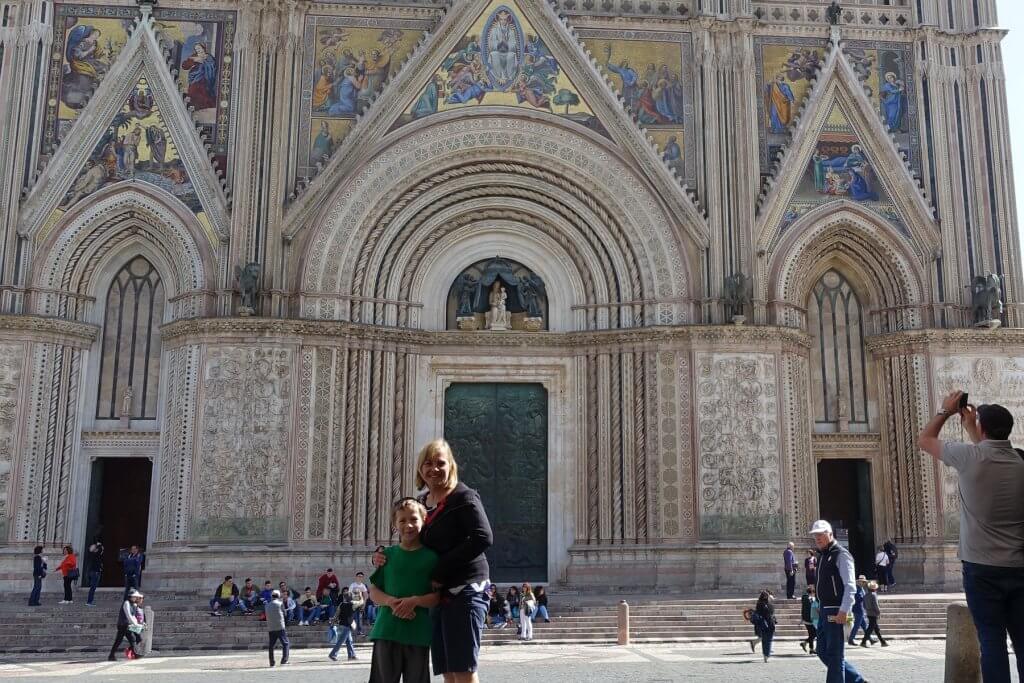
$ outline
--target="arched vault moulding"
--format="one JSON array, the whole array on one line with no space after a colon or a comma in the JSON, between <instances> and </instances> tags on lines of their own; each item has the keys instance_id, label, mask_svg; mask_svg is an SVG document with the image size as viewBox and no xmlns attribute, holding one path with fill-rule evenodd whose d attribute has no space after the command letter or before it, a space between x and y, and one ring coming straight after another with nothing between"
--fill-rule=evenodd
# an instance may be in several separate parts
<instances>
[{"instance_id":1,"label":"arched vault moulding","mask_svg":"<svg viewBox=\"0 0 1024 683\"><path fill-rule=\"evenodd\" d=\"M447 235L428 252L421 265L411 276L411 296L424 302L420 322L421 327L434 330L445 330L446 305L449 291L456 275L474 263L497 255L517 261L528 267L544 281L548 297L548 331L567 331L575 329L573 305L584 301L585 293L584 283L573 261L573 256L548 237L529 227L512 221L499 221L469 224Z\"/></svg>"},{"instance_id":2,"label":"arched vault moulding","mask_svg":"<svg viewBox=\"0 0 1024 683\"><path fill-rule=\"evenodd\" d=\"M161 274L171 306L171 320L209 314L212 294L216 281L217 257L196 217L168 193L148 185L122 183L101 190L66 214L35 249L40 258L34 261L27 279L30 292L27 312L86 320L94 318L85 302L87 297L96 297L106 286L103 277L118 259L126 259L138 254L148 257Z\"/></svg>"},{"instance_id":3,"label":"arched vault moulding","mask_svg":"<svg viewBox=\"0 0 1024 683\"><path fill-rule=\"evenodd\" d=\"M874 215L848 202L828 204L807 214L789 228L769 257L759 294L775 313L772 322L783 325L804 327L803 312L809 293L819 278L830 268L836 268L845 274L870 312L871 326L868 333L919 327L922 323L923 304L928 300L928 281L916 256L895 229Z\"/></svg>"},{"instance_id":4,"label":"arched vault moulding","mask_svg":"<svg viewBox=\"0 0 1024 683\"><path fill-rule=\"evenodd\" d=\"M344 319L382 323L394 314L399 325L414 325L417 305L409 285L395 285L399 265L424 256L452 230L492 220L511 220L545 233L578 263L593 260L587 267L577 266L584 283L582 303L591 304L589 325L603 327L686 323L695 320L693 287L699 286L699 255L706 244L706 226L683 224L669 213L650 185L606 139L573 123L542 114L524 115L501 108L480 107L481 113L457 111L415 122L385 137L328 197L323 210L305 226L295 226L295 245L289 263L301 291L300 313L302 317Z\"/></svg>"}]
</instances>

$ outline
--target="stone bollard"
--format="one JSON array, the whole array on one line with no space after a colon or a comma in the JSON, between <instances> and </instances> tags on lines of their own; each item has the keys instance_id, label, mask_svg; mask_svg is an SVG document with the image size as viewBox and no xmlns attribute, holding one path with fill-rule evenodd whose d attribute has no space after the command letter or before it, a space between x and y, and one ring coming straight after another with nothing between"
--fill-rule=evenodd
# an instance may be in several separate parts
<instances>
[{"instance_id":1,"label":"stone bollard","mask_svg":"<svg viewBox=\"0 0 1024 683\"><path fill-rule=\"evenodd\" d=\"M625 600L621 600L618 605L617 630L617 644L621 646L630 644L630 626L629 605Z\"/></svg>"},{"instance_id":2,"label":"stone bollard","mask_svg":"<svg viewBox=\"0 0 1024 683\"><path fill-rule=\"evenodd\" d=\"M142 633L141 654L147 656L151 653L153 644L154 624L154 610L149 606L144 607L145 628Z\"/></svg>"},{"instance_id":3,"label":"stone bollard","mask_svg":"<svg viewBox=\"0 0 1024 683\"><path fill-rule=\"evenodd\" d=\"M947 606L947 625L945 659L945 674L944 679L946 683L981 683L980 652L977 631L965 602L953 602Z\"/></svg>"}]
</instances>

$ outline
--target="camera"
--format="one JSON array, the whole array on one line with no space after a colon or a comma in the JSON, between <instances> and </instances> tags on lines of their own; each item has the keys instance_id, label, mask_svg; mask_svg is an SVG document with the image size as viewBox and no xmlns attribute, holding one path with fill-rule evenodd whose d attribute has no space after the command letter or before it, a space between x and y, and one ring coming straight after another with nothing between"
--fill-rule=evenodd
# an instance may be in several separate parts
<instances>
[{"instance_id":1,"label":"camera","mask_svg":"<svg viewBox=\"0 0 1024 683\"><path fill-rule=\"evenodd\" d=\"M963 410L967 407L968 403L968 392L963 392L959 400L958 408L958 412Z\"/></svg>"}]
</instances>

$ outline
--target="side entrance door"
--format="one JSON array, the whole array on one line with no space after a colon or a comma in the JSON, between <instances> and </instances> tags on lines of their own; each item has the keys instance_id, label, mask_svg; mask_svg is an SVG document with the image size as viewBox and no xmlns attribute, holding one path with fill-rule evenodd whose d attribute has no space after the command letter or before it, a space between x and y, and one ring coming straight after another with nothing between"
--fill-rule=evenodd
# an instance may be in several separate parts
<instances>
[{"instance_id":1,"label":"side entrance door","mask_svg":"<svg viewBox=\"0 0 1024 683\"><path fill-rule=\"evenodd\" d=\"M447 388L445 398L444 435L453 448L461 481L480 492L494 536L494 544L487 553L492 581L504 583L547 582L547 392L540 383L454 383Z\"/></svg>"}]
</instances>

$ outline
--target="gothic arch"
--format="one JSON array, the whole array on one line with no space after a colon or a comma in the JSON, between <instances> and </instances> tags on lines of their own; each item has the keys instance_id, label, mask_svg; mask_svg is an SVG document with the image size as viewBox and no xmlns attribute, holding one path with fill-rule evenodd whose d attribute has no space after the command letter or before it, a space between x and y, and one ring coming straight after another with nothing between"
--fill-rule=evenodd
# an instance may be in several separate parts
<instances>
[{"instance_id":1,"label":"gothic arch","mask_svg":"<svg viewBox=\"0 0 1024 683\"><path fill-rule=\"evenodd\" d=\"M876 313L869 323L868 333L920 327L922 320L922 306L927 300L928 281L914 255L892 226L852 202L830 203L809 213L791 226L777 244L768 261L761 297L768 303L776 324L804 327L804 306L812 289L825 272L831 269L839 270L848 279L867 309Z\"/></svg>"},{"instance_id":2,"label":"gothic arch","mask_svg":"<svg viewBox=\"0 0 1024 683\"><path fill-rule=\"evenodd\" d=\"M210 310L208 301L216 282L217 258L195 216L175 199L158 188L140 184L121 183L99 191L92 198L69 211L35 249L43 258L33 263L27 280L32 294L26 308L28 312L44 315L55 315L94 322L97 314L85 302L103 295L113 274L125 260L137 255L144 256L154 264L163 280L171 310L171 319L199 316Z\"/></svg>"},{"instance_id":3,"label":"gothic arch","mask_svg":"<svg viewBox=\"0 0 1024 683\"><path fill-rule=\"evenodd\" d=\"M384 322L387 307L398 308L398 324L409 324L401 310L415 303L413 290L394 278L401 273L400 264L419 260L448 232L476 221L510 219L544 232L572 257L582 278L591 280L580 303L608 311L607 321L595 313L589 326L629 327L638 324L672 324L693 321L692 300L701 229L681 223L668 212L656 193L605 139L578 126L489 108L484 112L426 120L388 136L338 188L306 229L298 233L291 264L302 293L302 316ZM647 301L639 314L621 303Z\"/></svg>"}]
</instances>

